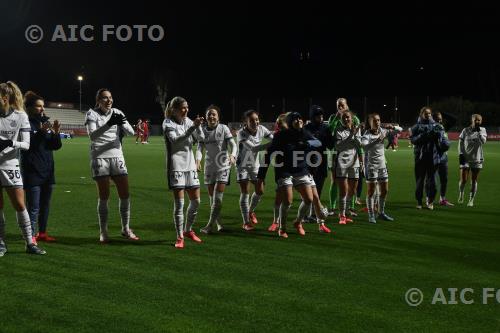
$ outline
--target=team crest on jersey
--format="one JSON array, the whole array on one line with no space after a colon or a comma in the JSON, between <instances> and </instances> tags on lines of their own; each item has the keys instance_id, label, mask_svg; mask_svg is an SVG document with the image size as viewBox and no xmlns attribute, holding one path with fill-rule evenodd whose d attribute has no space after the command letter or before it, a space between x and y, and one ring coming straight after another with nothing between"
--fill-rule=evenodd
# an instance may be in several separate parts
<instances>
[{"instance_id":1,"label":"team crest on jersey","mask_svg":"<svg viewBox=\"0 0 500 333\"><path fill-rule=\"evenodd\" d=\"M10 122L10 126L13 127L17 126L16 125L16 121L14 120L13 120Z\"/></svg>"}]
</instances>

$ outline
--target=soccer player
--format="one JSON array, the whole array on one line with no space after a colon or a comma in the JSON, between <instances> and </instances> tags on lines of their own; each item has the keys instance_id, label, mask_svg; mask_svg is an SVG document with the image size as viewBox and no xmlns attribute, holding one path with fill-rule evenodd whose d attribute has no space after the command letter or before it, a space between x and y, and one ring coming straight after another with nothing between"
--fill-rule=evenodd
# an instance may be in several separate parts
<instances>
[{"instance_id":1,"label":"soccer player","mask_svg":"<svg viewBox=\"0 0 500 333\"><path fill-rule=\"evenodd\" d=\"M149 137L150 127L149 120L145 119L143 122L143 134L141 144L149 144Z\"/></svg>"},{"instance_id":2,"label":"soccer player","mask_svg":"<svg viewBox=\"0 0 500 333\"><path fill-rule=\"evenodd\" d=\"M463 204L465 186L468 180L469 174L471 172L471 187L467 207L474 207L474 199L477 192L477 183L479 174L483 166L484 157L482 146L486 143L487 137L486 129L481 127L482 121L482 116L478 114L473 114L471 119L472 121L470 126L463 129L459 137L459 147L458 145L459 154L460 172L459 195L458 202Z\"/></svg>"},{"instance_id":3,"label":"soccer player","mask_svg":"<svg viewBox=\"0 0 500 333\"><path fill-rule=\"evenodd\" d=\"M448 179L448 158L447 151L443 151L439 150L440 157L440 161L438 166L437 175L439 176L440 184L440 199L439 204L442 206L455 206L447 200L446 195ZM436 122L444 126L442 114L439 112L434 112L433 118ZM448 139L448 136L445 130L444 134L446 139Z\"/></svg>"},{"instance_id":4,"label":"soccer player","mask_svg":"<svg viewBox=\"0 0 500 333\"><path fill-rule=\"evenodd\" d=\"M3 196L3 190L4 188L16 212L16 218L26 244L26 252L30 254L42 255L46 254L46 251L38 247L33 240L30 218L24 203L24 199L23 180L20 173L18 155L18 150L28 150L30 145L30 125L28 117L24 111L22 94L18 87L15 83L9 81L5 83L0 83L0 197L0 257L3 257L7 252L7 248L5 242L5 218L3 212L4 201Z\"/></svg>"},{"instance_id":5,"label":"soccer player","mask_svg":"<svg viewBox=\"0 0 500 333\"><path fill-rule=\"evenodd\" d=\"M339 188L340 196L340 203L339 224L345 224L353 220L346 217L347 203L351 202L357 188L357 184L359 177L359 171L361 166L359 158L359 153L361 146L361 137L359 127L354 124L353 115L351 111L344 111L341 117L342 125L336 128L335 135L335 147L337 154L335 164L336 167L335 172L336 181Z\"/></svg>"},{"instance_id":6,"label":"soccer player","mask_svg":"<svg viewBox=\"0 0 500 333\"><path fill-rule=\"evenodd\" d=\"M253 224L257 224L258 222L255 212L255 210L263 194L263 182L259 182L259 186L257 186L257 177L260 165L258 152L266 149L270 143L262 144L263 139L267 139L271 140L273 136L272 132L260 124L259 113L254 110L248 110L244 116L245 126L237 132L238 144L238 154L236 163L237 169L237 180L240 186L240 206L243 222L242 228L247 231L254 230ZM254 184L254 192L249 202L250 183Z\"/></svg>"},{"instance_id":7,"label":"soccer player","mask_svg":"<svg viewBox=\"0 0 500 333\"><path fill-rule=\"evenodd\" d=\"M85 123L91 143L90 147L91 167L92 176L96 183L98 191L98 203L97 208L100 231L100 241L103 245L109 242L108 229L108 202L110 194L110 179L115 183L119 199L119 211L122 225L121 234L124 238L135 241L139 240L130 227L130 199L128 177L128 173L122 149L121 138L124 134L133 135L134 131L132 127L128 122L123 112L117 109L112 107L114 101L110 90L106 88L102 88L97 91L96 98L96 105L86 113Z\"/></svg>"},{"instance_id":8,"label":"soccer player","mask_svg":"<svg viewBox=\"0 0 500 333\"><path fill-rule=\"evenodd\" d=\"M206 226L200 229L200 232L207 234L211 232L213 224L217 224L217 230L222 231L223 227L220 221L220 213L222 206L223 196L226 185L229 185L230 179L230 166L235 164L237 153L237 147L228 125L220 124L220 108L215 105L210 105L206 110L206 115L207 125L202 126L205 138L198 143L196 158L197 168L199 172L201 168L201 161L203 157L203 151L206 150L204 168L204 184L207 185L211 207L209 220ZM232 153L228 154L228 148Z\"/></svg>"},{"instance_id":9,"label":"soccer player","mask_svg":"<svg viewBox=\"0 0 500 333\"><path fill-rule=\"evenodd\" d=\"M136 126L135 124L136 132L136 138L135 143L138 144L140 139L141 143L143 140L143 134L144 132L143 127L143 123L141 119L138 119Z\"/></svg>"},{"instance_id":10,"label":"soccer player","mask_svg":"<svg viewBox=\"0 0 500 333\"><path fill-rule=\"evenodd\" d=\"M278 185L276 191L273 212L273 220L272 224L268 228L268 232L275 232L279 227L279 213L282 200L281 201L281 196ZM281 113L276 120L274 130L274 136L280 131L288 128L286 120L287 113ZM260 186L259 182L264 182L265 179L258 178L258 187ZM259 169L259 174L261 174L260 168L264 168L261 166Z\"/></svg>"},{"instance_id":11,"label":"soccer player","mask_svg":"<svg viewBox=\"0 0 500 333\"><path fill-rule=\"evenodd\" d=\"M335 115L331 115L328 121L328 126L335 142L335 134L337 129L343 126L342 121L342 116L345 112L349 111L349 107L345 98L338 98L337 101L337 112ZM332 159L333 163L331 170L332 177L329 195L330 195L330 214L333 215L336 207L337 203L338 186L336 180L336 173L335 175L336 168L335 164L337 159L336 157L337 153L334 147ZM355 127L360 127L360 121L358 117L353 114L352 120ZM359 148L358 155L359 164L363 164L363 153L361 148ZM355 199L353 195L350 204L349 202L350 207L354 208ZM353 216L357 215L356 214L353 208L349 213Z\"/></svg>"},{"instance_id":12,"label":"soccer player","mask_svg":"<svg viewBox=\"0 0 500 333\"><path fill-rule=\"evenodd\" d=\"M310 151L311 147L318 147L322 144L307 131L303 129L303 121L301 115L296 112L292 112L287 115L286 119L288 128L277 133L267 150L265 167L259 169L258 179L265 179L265 174L274 154L276 158L275 165L275 179L278 185L281 196L278 236L285 238L289 238L286 229L288 212L293 200L293 186L300 193L303 204L300 205L294 225L299 235L304 236L306 231L303 228L302 223L305 217L309 213L313 200L313 193L312 189L313 181L308 169L306 154Z\"/></svg>"},{"instance_id":13,"label":"soccer player","mask_svg":"<svg viewBox=\"0 0 500 333\"><path fill-rule=\"evenodd\" d=\"M202 241L195 233L192 228L195 221L200 203L200 185L195 158L193 151L193 144L204 139L204 134L201 128L204 118L197 116L193 121L187 117L189 110L188 102L183 97L174 97L167 105L165 112L165 119L162 126L165 136L167 173L169 188L173 192L174 202L174 221L177 237L174 246L177 248L184 248L184 237L192 239L195 243L201 243ZM184 224L184 201L186 191L190 201L187 211L186 221Z\"/></svg>"},{"instance_id":14,"label":"soccer player","mask_svg":"<svg viewBox=\"0 0 500 333\"><path fill-rule=\"evenodd\" d=\"M309 169L315 183L318 196L320 198L325 180L328 176L328 161L326 153L327 149L333 149L334 142L333 141L333 137L329 130L328 126L324 121L324 111L322 107L314 104L310 109L310 122L303 127L322 143L322 146L313 150L319 153L312 156L311 164L315 166L310 166ZM311 214L312 219L316 219L316 215Z\"/></svg>"},{"instance_id":15,"label":"soccer player","mask_svg":"<svg viewBox=\"0 0 500 333\"><path fill-rule=\"evenodd\" d=\"M57 119L51 125L44 113L44 99L40 96L28 90L24 97L25 105L28 114L31 129L30 134L30 148L26 151L21 151L21 169L26 195L27 206L31 221L32 233L35 237L37 241L44 241L49 242L56 240L47 234L47 228L50 204L53 187L55 183L53 151L60 149L62 144L59 132L60 128L60 124ZM38 223L38 233L36 233L36 227Z\"/></svg>"},{"instance_id":16,"label":"soccer player","mask_svg":"<svg viewBox=\"0 0 500 333\"><path fill-rule=\"evenodd\" d=\"M423 107L420 111L419 118L416 125L411 128L411 142L414 146L415 172L416 184L415 197L417 201L417 209L422 209L422 202L424 183L426 184L427 208L433 211L434 207L433 203L436 193L435 174L440 161L440 153L449 149L449 141L446 139L443 126L435 122L432 118L432 110L428 107Z\"/></svg>"},{"instance_id":17,"label":"soccer player","mask_svg":"<svg viewBox=\"0 0 500 333\"><path fill-rule=\"evenodd\" d=\"M378 185L380 191L378 203L378 217L386 221L393 221L394 219L385 213L385 205L388 188L388 174L385 157L384 140L387 136L390 129L395 134L403 130L399 126L387 125L385 129L381 127L381 120L379 115L375 113L368 116L369 129L363 135L361 139L361 145L363 146L365 154L365 174L367 186L367 191L366 202L368 210L368 219L370 223L376 223L374 210L376 186Z\"/></svg>"}]
</instances>

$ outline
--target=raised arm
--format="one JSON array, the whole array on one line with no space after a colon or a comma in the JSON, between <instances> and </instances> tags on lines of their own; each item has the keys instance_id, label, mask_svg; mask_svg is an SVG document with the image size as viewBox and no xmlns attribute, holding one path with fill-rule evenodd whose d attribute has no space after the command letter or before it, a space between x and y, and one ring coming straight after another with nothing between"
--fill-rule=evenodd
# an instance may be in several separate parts
<instances>
[{"instance_id":1,"label":"raised arm","mask_svg":"<svg viewBox=\"0 0 500 333\"><path fill-rule=\"evenodd\" d=\"M230 155L233 156L234 159L236 159L238 151L237 150L237 145L234 139L235 138L229 138L227 144L228 142L228 146L231 152Z\"/></svg>"},{"instance_id":2,"label":"raised arm","mask_svg":"<svg viewBox=\"0 0 500 333\"><path fill-rule=\"evenodd\" d=\"M487 140L487 133L485 128L482 127L480 128L479 139L482 144L485 144Z\"/></svg>"}]
</instances>

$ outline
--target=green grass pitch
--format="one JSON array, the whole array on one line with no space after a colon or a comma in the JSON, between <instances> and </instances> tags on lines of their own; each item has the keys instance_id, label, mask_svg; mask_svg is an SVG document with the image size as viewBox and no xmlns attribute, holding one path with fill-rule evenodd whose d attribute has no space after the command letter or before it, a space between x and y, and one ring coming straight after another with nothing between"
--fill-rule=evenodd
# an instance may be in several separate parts
<instances>
[{"instance_id":1,"label":"green grass pitch","mask_svg":"<svg viewBox=\"0 0 500 333\"><path fill-rule=\"evenodd\" d=\"M404 140L397 152L387 151L390 176L390 189L386 211L396 218L396 222L380 222L376 225L368 224L366 214L361 214L352 225L339 226L333 218L327 222L336 231L335 235L318 234L316 225L305 225L307 235L302 238L291 229L287 241L265 231L272 218L272 203L275 187L271 172L268 176L266 193L257 210L259 221L256 231L248 233L241 230L238 188L234 178L224 197L222 216L228 232L202 237L203 244L195 244L187 239L185 250L175 250L172 245L175 235L172 219L173 199L167 189L165 173L165 150L161 137L153 137L150 145L135 145L132 137L124 140L124 151L129 173L132 208L131 226L142 240L134 244L121 239L117 196L114 188L110 201L110 232L112 244L98 245L97 200L96 188L90 176L87 137L64 141L62 149L56 153L56 186L53 197L49 225L50 234L57 237L57 243L41 245L49 252L45 257L26 255L11 205L6 203L8 255L0 259L0 332L266 332L401 331L500 331L499 303L493 299L482 305L482 288L500 288L500 236L498 182L500 163L500 143L488 142L484 147L486 160L480 179L474 208L459 206L416 211L414 197L413 156ZM435 288L474 288L473 304L430 304ZM450 178L448 196L452 202L457 202L458 164L455 142L450 151ZM405 292L411 288L420 288L425 298L419 307L410 307L405 300ZM196 224L196 230L208 220L208 198L203 187L201 207ZM298 205L295 201L289 218L294 216Z\"/></svg>"}]
</instances>

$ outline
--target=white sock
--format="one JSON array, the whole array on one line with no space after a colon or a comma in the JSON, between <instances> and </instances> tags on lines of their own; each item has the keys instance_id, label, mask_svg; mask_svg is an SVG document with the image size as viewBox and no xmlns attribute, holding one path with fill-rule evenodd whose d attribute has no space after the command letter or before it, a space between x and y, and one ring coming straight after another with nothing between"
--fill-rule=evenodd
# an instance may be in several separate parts
<instances>
[{"instance_id":1,"label":"white sock","mask_svg":"<svg viewBox=\"0 0 500 333\"><path fill-rule=\"evenodd\" d=\"M306 203L303 201L302 201L299 207L297 215L297 221L301 223L302 223L306 215L310 210L311 206L311 202L307 203Z\"/></svg>"},{"instance_id":2,"label":"white sock","mask_svg":"<svg viewBox=\"0 0 500 333\"><path fill-rule=\"evenodd\" d=\"M119 198L119 209L121 220L122 227L122 231L127 232L131 229L129 228L130 220L130 198L124 199Z\"/></svg>"},{"instance_id":3,"label":"white sock","mask_svg":"<svg viewBox=\"0 0 500 333\"><path fill-rule=\"evenodd\" d=\"M367 195L366 199L366 203L368 211L369 218L374 217L374 196L375 196L374 194L370 196Z\"/></svg>"},{"instance_id":4,"label":"white sock","mask_svg":"<svg viewBox=\"0 0 500 333\"><path fill-rule=\"evenodd\" d=\"M0 242L4 240L5 238L5 217L2 209L0 209Z\"/></svg>"},{"instance_id":5,"label":"white sock","mask_svg":"<svg viewBox=\"0 0 500 333\"><path fill-rule=\"evenodd\" d=\"M459 190L461 195L463 195L465 188L465 184L466 186L465 182L460 181L459 184Z\"/></svg>"},{"instance_id":6,"label":"white sock","mask_svg":"<svg viewBox=\"0 0 500 333\"><path fill-rule=\"evenodd\" d=\"M378 213L381 214L385 213L385 197L380 196L379 199L379 209Z\"/></svg>"},{"instance_id":7,"label":"white sock","mask_svg":"<svg viewBox=\"0 0 500 333\"><path fill-rule=\"evenodd\" d=\"M474 200L475 196L477 192L477 185L478 187L477 181L472 181L471 184L470 196L470 200Z\"/></svg>"},{"instance_id":8,"label":"white sock","mask_svg":"<svg viewBox=\"0 0 500 333\"><path fill-rule=\"evenodd\" d=\"M244 224L249 224L249 194L247 193L241 193L240 196L240 208Z\"/></svg>"},{"instance_id":9,"label":"white sock","mask_svg":"<svg viewBox=\"0 0 500 333\"><path fill-rule=\"evenodd\" d=\"M24 209L24 210L20 212L16 211L16 216L17 222L21 230L23 237L27 244L31 245L32 244L33 244L32 238L32 234L31 223L29 215L26 209Z\"/></svg>"},{"instance_id":10,"label":"white sock","mask_svg":"<svg viewBox=\"0 0 500 333\"><path fill-rule=\"evenodd\" d=\"M276 204L274 205L273 214L273 221L274 223L278 223L279 220L280 208L281 205Z\"/></svg>"},{"instance_id":11,"label":"white sock","mask_svg":"<svg viewBox=\"0 0 500 333\"><path fill-rule=\"evenodd\" d=\"M213 195L209 195L209 206L212 207L213 203Z\"/></svg>"},{"instance_id":12,"label":"white sock","mask_svg":"<svg viewBox=\"0 0 500 333\"><path fill-rule=\"evenodd\" d=\"M99 221L100 233L103 234L107 234L108 228L107 230L108 220L108 200L106 200L98 199L98 204L97 209Z\"/></svg>"},{"instance_id":13,"label":"white sock","mask_svg":"<svg viewBox=\"0 0 500 333\"><path fill-rule=\"evenodd\" d=\"M222 206L223 194L225 193L221 192L215 191L214 199L211 206L210 218L209 219L208 226L212 226L212 223L217 223L220 215L220 213Z\"/></svg>"},{"instance_id":14,"label":"white sock","mask_svg":"<svg viewBox=\"0 0 500 333\"><path fill-rule=\"evenodd\" d=\"M340 198L340 204L339 206L340 210L340 214L341 216L345 216L346 212L346 210L347 196L344 196Z\"/></svg>"},{"instance_id":15,"label":"white sock","mask_svg":"<svg viewBox=\"0 0 500 333\"><path fill-rule=\"evenodd\" d=\"M283 231L286 231L286 225L288 213L289 210L291 205L289 204L281 203L280 207L279 222L279 229Z\"/></svg>"},{"instance_id":16,"label":"white sock","mask_svg":"<svg viewBox=\"0 0 500 333\"><path fill-rule=\"evenodd\" d=\"M174 223L176 231L177 238L183 238L184 213L183 208L184 210L184 198L176 198L174 201L174 209L173 211Z\"/></svg>"},{"instance_id":17,"label":"white sock","mask_svg":"<svg viewBox=\"0 0 500 333\"><path fill-rule=\"evenodd\" d=\"M192 231L192 227L195 221L200 203L200 197L196 199L190 200L187 211L187 218L185 227L185 231L188 232Z\"/></svg>"},{"instance_id":18,"label":"white sock","mask_svg":"<svg viewBox=\"0 0 500 333\"><path fill-rule=\"evenodd\" d=\"M262 195L257 194L254 192L251 197L250 204L249 212L254 212L254 211L261 199Z\"/></svg>"}]
</instances>

